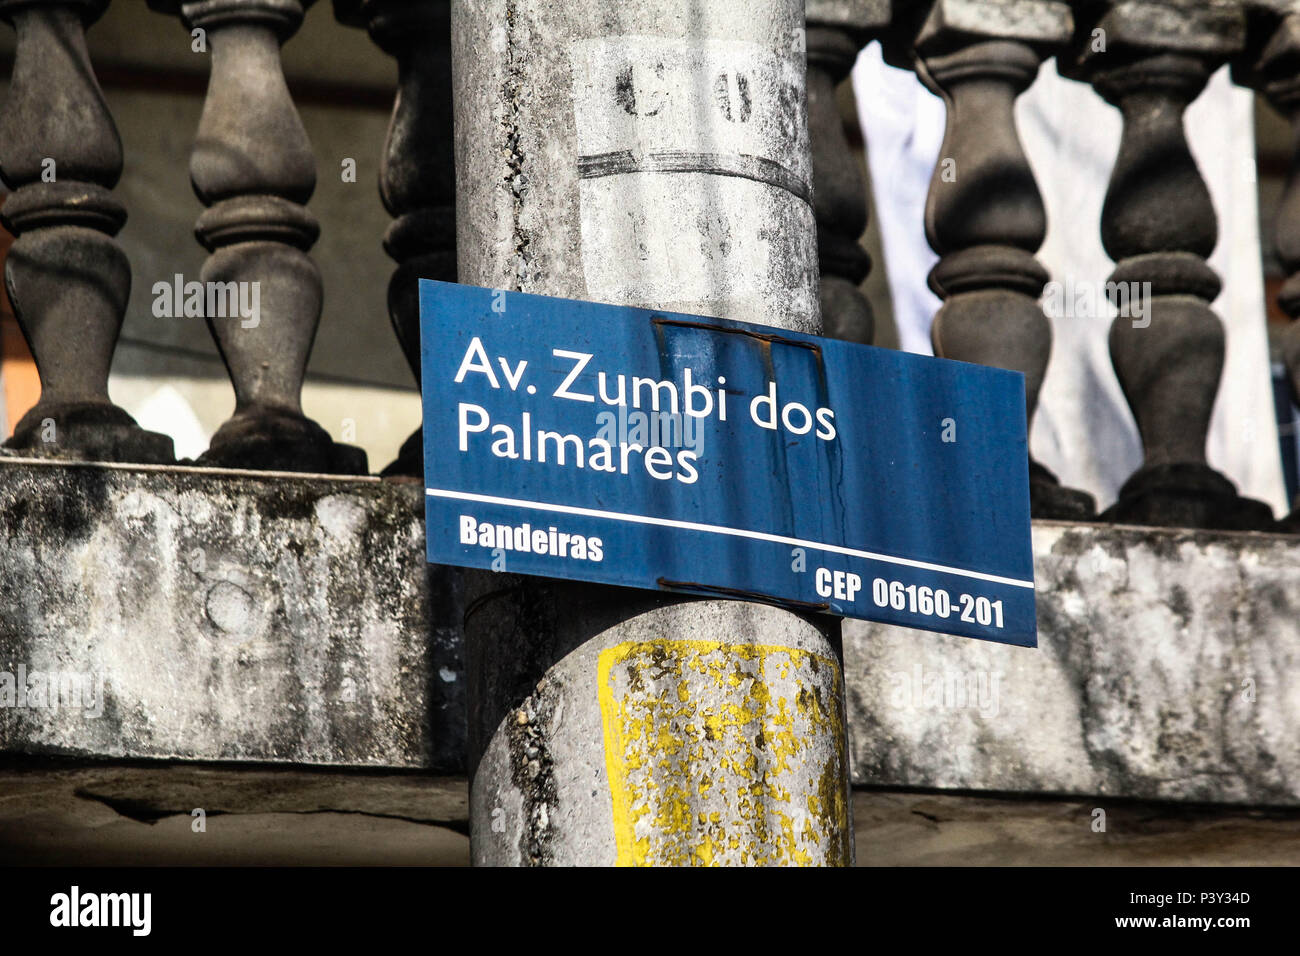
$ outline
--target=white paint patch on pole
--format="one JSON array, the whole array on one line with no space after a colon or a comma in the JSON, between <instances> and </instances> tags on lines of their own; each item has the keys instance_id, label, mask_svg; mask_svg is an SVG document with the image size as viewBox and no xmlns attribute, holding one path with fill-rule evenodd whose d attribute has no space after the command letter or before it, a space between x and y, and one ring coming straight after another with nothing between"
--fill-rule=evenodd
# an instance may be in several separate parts
<instances>
[{"instance_id":1,"label":"white paint patch on pole","mask_svg":"<svg viewBox=\"0 0 1300 956\"><path fill-rule=\"evenodd\" d=\"M739 40L629 36L588 38L574 43L570 52L581 210L582 266L589 299L689 311L709 309L736 317L760 316L776 304L798 331L815 331L817 300L811 181L801 56L781 55L759 44ZM800 222L800 228L772 229L773 222Z\"/></svg>"}]
</instances>

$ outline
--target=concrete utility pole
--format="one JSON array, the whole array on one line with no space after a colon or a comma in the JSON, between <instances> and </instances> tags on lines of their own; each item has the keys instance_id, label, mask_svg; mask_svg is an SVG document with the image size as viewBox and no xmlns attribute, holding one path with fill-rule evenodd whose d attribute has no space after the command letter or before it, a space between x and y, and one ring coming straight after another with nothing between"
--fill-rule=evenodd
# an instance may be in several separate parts
<instances>
[{"instance_id":1,"label":"concrete utility pole","mask_svg":"<svg viewBox=\"0 0 1300 956\"><path fill-rule=\"evenodd\" d=\"M820 332L817 260L805 98L804 10L802 0L647 0L624 4L593 0L544 5L514 0L461 0L453 11L459 276L468 284L740 319L803 332ZM851 864L853 853L838 624L770 606L477 572L466 586L472 849L475 864L540 865Z\"/></svg>"}]
</instances>

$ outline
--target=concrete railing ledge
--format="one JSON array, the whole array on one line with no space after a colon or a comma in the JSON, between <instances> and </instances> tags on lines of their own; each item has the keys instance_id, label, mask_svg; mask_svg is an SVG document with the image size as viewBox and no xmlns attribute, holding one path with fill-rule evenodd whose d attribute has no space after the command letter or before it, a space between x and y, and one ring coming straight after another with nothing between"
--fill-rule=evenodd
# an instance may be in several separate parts
<instances>
[{"instance_id":1,"label":"concrete railing ledge","mask_svg":"<svg viewBox=\"0 0 1300 956\"><path fill-rule=\"evenodd\" d=\"M5 459L0 493L0 753L126 759L154 758L464 772L464 680L456 574L425 565L422 498L418 483L296 475L291 478L208 469L94 465ZM1032 650L860 622L845 622L844 639L854 784L883 787L1083 795L1262 806L1300 806L1300 541L1279 535L1124 527L1042 521L1034 524L1040 648Z\"/></svg>"}]
</instances>

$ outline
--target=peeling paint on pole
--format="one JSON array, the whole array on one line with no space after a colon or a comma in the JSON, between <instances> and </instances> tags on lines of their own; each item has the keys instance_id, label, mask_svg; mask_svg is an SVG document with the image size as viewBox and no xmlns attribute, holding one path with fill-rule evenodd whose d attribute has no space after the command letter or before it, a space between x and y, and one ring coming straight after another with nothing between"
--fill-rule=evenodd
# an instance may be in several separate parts
<instances>
[{"instance_id":1,"label":"peeling paint on pole","mask_svg":"<svg viewBox=\"0 0 1300 956\"><path fill-rule=\"evenodd\" d=\"M815 261L815 228L773 229L770 224L810 219L811 189L802 61L750 42L702 39L681 40L639 36L592 39L574 45L574 106L579 162L583 266L589 300L607 302L643 302L670 309L673 302L696 302L725 297L731 309L767 310L774 300L784 312L806 317L817 315L809 263Z\"/></svg>"},{"instance_id":2,"label":"peeling paint on pole","mask_svg":"<svg viewBox=\"0 0 1300 956\"><path fill-rule=\"evenodd\" d=\"M481 748L482 758L471 769L471 849L476 865L740 864L838 865L850 862L847 761L838 628L831 619L812 620L769 606L719 600L681 601L671 594L477 572L468 580L467 659L471 753ZM639 757L653 715L653 760ZM716 743L703 738L712 719ZM671 751L675 735L683 742L676 756ZM719 773L722 760L736 766Z\"/></svg>"},{"instance_id":3,"label":"peeling paint on pole","mask_svg":"<svg viewBox=\"0 0 1300 956\"><path fill-rule=\"evenodd\" d=\"M656 640L620 644L601 653L598 680L619 865L812 864L816 858L834 862L848 859L848 825L841 753L826 755L816 743L822 736L843 736L840 667L834 659L789 648L696 641Z\"/></svg>"},{"instance_id":4,"label":"peeling paint on pole","mask_svg":"<svg viewBox=\"0 0 1300 956\"><path fill-rule=\"evenodd\" d=\"M728 4L662 0L622 5L586 0L559 5L497 0L463 0L453 6L459 280L473 285L738 319L803 332L819 332L818 279L806 113L803 4L798 0L737 0ZM852 862L838 622L774 607L481 573L466 579L472 854L476 864L516 865L753 863L834 865ZM656 715L656 733L681 736L682 750L635 769L629 764L642 711ZM637 648L662 649L664 681L681 672L673 686L644 683L647 669ZM718 742L689 738L708 719L730 722ZM618 709L611 740L601 700L605 693ZM732 762L727 774L701 763L716 758ZM690 785L690 799L668 800L670 790ZM735 674L739 683L713 683L713 672ZM631 667L642 674L644 691L631 688ZM672 710L652 704L662 693Z\"/></svg>"}]
</instances>

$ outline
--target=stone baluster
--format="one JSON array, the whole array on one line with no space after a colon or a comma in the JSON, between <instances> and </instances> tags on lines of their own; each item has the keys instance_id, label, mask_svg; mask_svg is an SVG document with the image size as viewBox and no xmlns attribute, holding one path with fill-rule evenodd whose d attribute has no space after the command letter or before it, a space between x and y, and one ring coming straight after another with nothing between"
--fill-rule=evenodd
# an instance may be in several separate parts
<instances>
[{"instance_id":1,"label":"stone baluster","mask_svg":"<svg viewBox=\"0 0 1300 956\"><path fill-rule=\"evenodd\" d=\"M1106 8L1097 22L1081 24L1077 73L1089 79L1097 92L1123 113L1123 132L1102 215L1103 247L1117 264L1106 290L1121 313L1112 323L1109 342L1112 362L1144 444L1144 463L1123 485L1118 501L1101 517L1121 523L1227 529L1261 529L1273 524L1270 508L1239 496L1234 485L1206 463L1206 439L1224 362L1225 328L1210 306L1221 290L1221 280L1206 261L1217 244L1217 219L1208 188L1190 152L1183 123L1185 109L1203 90L1212 72L1244 44L1244 18L1240 5L1209 0L1162 0L1158 3L1128 2Z\"/></svg>"},{"instance_id":2,"label":"stone baluster","mask_svg":"<svg viewBox=\"0 0 1300 956\"><path fill-rule=\"evenodd\" d=\"M871 259L859 242L867 224L868 209L867 190L858 162L846 137L836 95L837 88L848 76L860 51L874 34L889 25L890 13L888 0L808 0L806 7L806 37L809 126L813 160L814 209L817 223L822 317L826 335L867 344L873 342L874 322L871 307L858 288L871 270Z\"/></svg>"},{"instance_id":3,"label":"stone baluster","mask_svg":"<svg viewBox=\"0 0 1300 956\"><path fill-rule=\"evenodd\" d=\"M384 249L398 264L388 285L387 306L397 338L418 383L420 376L420 342L418 278L456 281L455 202L449 0L335 0L335 14L344 24L366 27L375 43L398 62L398 90L385 144L379 182L381 199L394 220L384 238ZM384 476L416 476L424 474L422 430L418 428L403 445L396 460L383 471Z\"/></svg>"},{"instance_id":4,"label":"stone baluster","mask_svg":"<svg viewBox=\"0 0 1300 956\"><path fill-rule=\"evenodd\" d=\"M280 61L280 47L298 28L310 0L148 0L157 11L178 13L188 30L203 30L211 58L209 84L190 164L192 185L206 208L194 227L197 239L210 253L199 278L210 293L217 283L235 283L242 308L233 310L223 296L209 295L205 317L230 374L237 400L234 415L222 425L199 462L218 466L319 473L365 473L365 454L358 448L334 443L324 430L301 413L301 389L323 302L320 271L307 253L319 235L318 223L305 206L315 187L315 161L308 139L287 88Z\"/></svg>"},{"instance_id":5,"label":"stone baluster","mask_svg":"<svg viewBox=\"0 0 1300 956\"><path fill-rule=\"evenodd\" d=\"M1291 123L1293 134L1293 155L1284 191L1276 213L1275 249L1287 276L1277 303L1294 321L1281 335L1282 352L1295 400L1300 403L1300 0L1263 0L1252 12L1250 35L1247 51L1235 66L1235 78L1257 88L1272 106ZM1300 532L1300 499L1296 500L1291 514L1280 523L1279 530Z\"/></svg>"},{"instance_id":6,"label":"stone baluster","mask_svg":"<svg viewBox=\"0 0 1300 956\"><path fill-rule=\"evenodd\" d=\"M934 352L942 357L1021 371L1025 376L1028 421L1032 422L1051 349L1051 327L1038 301L1050 277L1035 257L1046 235L1046 215L1041 196L1015 127L1015 98L1033 83L1043 58L1070 41L1074 24L1068 4L1046 0L1024 0L1014 5L963 0L935 0L916 37L914 47L917 72L929 88L944 99L948 112L946 135L930 186L925 217L927 239L941 258L930 274L929 285L944 301L932 324ZM1031 513L1036 517L1086 520L1096 516L1091 495L1061 486L1049 470L1030 458Z\"/></svg>"},{"instance_id":7,"label":"stone baluster","mask_svg":"<svg viewBox=\"0 0 1300 956\"><path fill-rule=\"evenodd\" d=\"M108 397L108 374L129 296L132 273L127 258L112 238L126 221L126 209L111 193L122 171L123 153L118 133L92 69L85 43L85 29L105 11L109 0L0 0L0 17L13 26L18 36L11 83L0 117L0 175L12 191L3 208L3 224L17 237L8 254L4 273L14 311L35 360L41 383L40 401L23 417L5 447L16 454L66 457L93 460L166 463L174 460L171 438L144 430Z\"/></svg>"}]
</instances>

